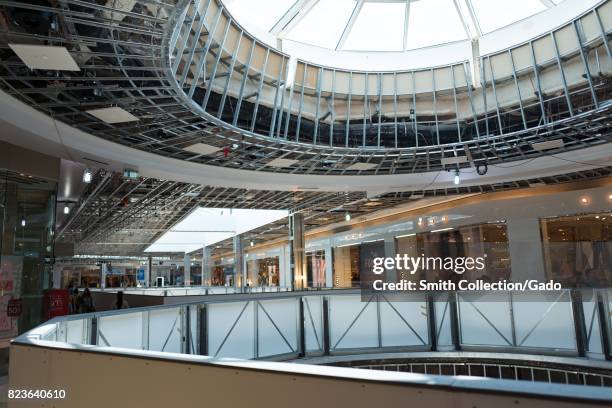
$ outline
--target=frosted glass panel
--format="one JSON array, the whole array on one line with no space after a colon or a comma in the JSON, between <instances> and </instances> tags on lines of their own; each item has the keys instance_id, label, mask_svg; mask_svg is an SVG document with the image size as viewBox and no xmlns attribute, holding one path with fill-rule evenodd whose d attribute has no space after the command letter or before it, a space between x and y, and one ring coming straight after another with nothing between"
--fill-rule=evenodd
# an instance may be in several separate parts
<instances>
[{"instance_id":1,"label":"frosted glass panel","mask_svg":"<svg viewBox=\"0 0 612 408\"><path fill-rule=\"evenodd\" d=\"M492 299L499 299L499 294L486 294L470 295L462 294L458 296L459 300L459 313L461 333L461 343L468 345L512 346L511 318L509 302Z\"/></svg>"},{"instance_id":2,"label":"frosted glass panel","mask_svg":"<svg viewBox=\"0 0 612 408\"><path fill-rule=\"evenodd\" d=\"M448 301L444 302L434 302L436 324L437 342L437 347L444 346L453 346L451 330L450 317L450 305Z\"/></svg>"},{"instance_id":3,"label":"frosted glass panel","mask_svg":"<svg viewBox=\"0 0 612 408\"><path fill-rule=\"evenodd\" d=\"M587 300L589 301L583 301L583 310L586 329L587 341L587 350L591 353L603 353L601 338L601 334L598 310L598 305L596 301Z\"/></svg>"},{"instance_id":4,"label":"frosted glass panel","mask_svg":"<svg viewBox=\"0 0 612 408\"><path fill-rule=\"evenodd\" d=\"M357 296L344 296L330 297L329 301L330 349L337 349L356 348L371 347L378 347L378 329L376 303L373 301L369 303L361 302L361 298L358 294Z\"/></svg>"},{"instance_id":5,"label":"frosted glass panel","mask_svg":"<svg viewBox=\"0 0 612 408\"><path fill-rule=\"evenodd\" d=\"M281 300L272 300L260 301L258 306L258 357L262 357L288 353L297 352L297 346L298 304L296 299L283 299Z\"/></svg>"},{"instance_id":6,"label":"frosted glass panel","mask_svg":"<svg viewBox=\"0 0 612 408\"><path fill-rule=\"evenodd\" d=\"M136 313L122 314L100 317L98 323L98 344L100 345L138 349L142 349L142 329L143 313L140 312Z\"/></svg>"},{"instance_id":7,"label":"frosted glass panel","mask_svg":"<svg viewBox=\"0 0 612 408\"><path fill-rule=\"evenodd\" d=\"M322 313L322 296L317 296L315 297L304 297L304 317L305 321L304 323L306 343L306 351L318 351L323 350Z\"/></svg>"},{"instance_id":8,"label":"frosted glass panel","mask_svg":"<svg viewBox=\"0 0 612 408\"><path fill-rule=\"evenodd\" d=\"M576 349L574 331L573 316L569 292L559 294L547 295L548 301L520 301L520 295L515 295L514 312L517 345L521 347L535 347L569 349Z\"/></svg>"},{"instance_id":9,"label":"frosted glass panel","mask_svg":"<svg viewBox=\"0 0 612 408\"><path fill-rule=\"evenodd\" d=\"M180 354L181 350L181 329L180 308L167 309L153 310L149 312L149 349L155 351L175 352Z\"/></svg>"},{"instance_id":10,"label":"frosted glass panel","mask_svg":"<svg viewBox=\"0 0 612 408\"><path fill-rule=\"evenodd\" d=\"M381 299L380 305L382 347L403 346L422 346L428 344L427 306L425 302L409 301L411 302L387 302Z\"/></svg>"},{"instance_id":11,"label":"frosted glass panel","mask_svg":"<svg viewBox=\"0 0 612 408\"><path fill-rule=\"evenodd\" d=\"M80 344L84 344L86 341L86 319L80 319L78 320L70 320L66 322L66 342L71 343Z\"/></svg>"},{"instance_id":12,"label":"frosted glass panel","mask_svg":"<svg viewBox=\"0 0 612 408\"><path fill-rule=\"evenodd\" d=\"M208 305L208 337L209 355L219 357L229 357L249 359L254 357L254 311L253 302L234 302L236 303L214 304Z\"/></svg>"}]
</instances>

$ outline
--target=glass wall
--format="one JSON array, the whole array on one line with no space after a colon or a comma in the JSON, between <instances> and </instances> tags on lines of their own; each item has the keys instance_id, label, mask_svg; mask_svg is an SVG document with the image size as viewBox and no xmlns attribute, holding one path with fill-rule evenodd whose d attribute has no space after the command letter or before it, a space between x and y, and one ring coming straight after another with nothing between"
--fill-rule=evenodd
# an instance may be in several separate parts
<instances>
[{"instance_id":1,"label":"glass wall","mask_svg":"<svg viewBox=\"0 0 612 408\"><path fill-rule=\"evenodd\" d=\"M271 256L259 259L251 259L247 260L247 284L249 287L258 286L279 286L279 280L280 276L279 271L279 256Z\"/></svg>"},{"instance_id":2,"label":"glass wall","mask_svg":"<svg viewBox=\"0 0 612 408\"><path fill-rule=\"evenodd\" d=\"M430 257L470 257L474 258L483 257L485 261L485 267L483 271L472 270L460 275L448 270L430 270L426 279L430 280L459 278L470 280L480 279L485 280L496 281L510 278L510 260L506 225L502 222L495 222L454 228L450 228L438 231L427 232L396 237L396 253L402 255L406 254L411 257L425 256ZM404 271L399 271L397 279L416 280L425 279L424 271L420 270L419 272L411 276Z\"/></svg>"},{"instance_id":3,"label":"glass wall","mask_svg":"<svg viewBox=\"0 0 612 408\"><path fill-rule=\"evenodd\" d=\"M0 347L8 346L9 339L39 324L43 318L43 290L51 288L54 233L54 211L56 199L56 183L40 179L21 173L0 169ZM7 308L9 301L19 299L22 305L20 317L7 317Z\"/></svg>"},{"instance_id":4,"label":"glass wall","mask_svg":"<svg viewBox=\"0 0 612 408\"><path fill-rule=\"evenodd\" d=\"M307 287L316 288L320 288L325 286L326 282L326 277L325 273L326 269L326 264L325 251L321 250L315 250L317 251L307 252L306 256Z\"/></svg>"},{"instance_id":5,"label":"glass wall","mask_svg":"<svg viewBox=\"0 0 612 408\"><path fill-rule=\"evenodd\" d=\"M612 282L612 213L599 213L547 218L540 221L546 272L548 278L561 282L566 286L571 287L577 286L584 287L609 287Z\"/></svg>"},{"instance_id":6,"label":"glass wall","mask_svg":"<svg viewBox=\"0 0 612 408\"><path fill-rule=\"evenodd\" d=\"M360 266L361 244L353 244L355 245L342 246L333 248L333 287L339 288L358 287L360 280Z\"/></svg>"}]
</instances>

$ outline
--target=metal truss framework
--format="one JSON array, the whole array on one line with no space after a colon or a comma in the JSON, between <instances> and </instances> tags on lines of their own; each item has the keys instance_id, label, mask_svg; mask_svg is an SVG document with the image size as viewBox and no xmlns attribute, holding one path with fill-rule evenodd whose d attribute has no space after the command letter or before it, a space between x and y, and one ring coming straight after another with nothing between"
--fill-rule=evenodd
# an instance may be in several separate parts
<instances>
[{"instance_id":1,"label":"metal truss framework","mask_svg":"<svg viewBox=\"0 0 612 408\"><path fill-rule=\"evenodd\" d=\"M104 4L75 0L53 2L1 1L0 87L59 121L116 143L173 158L219 166L259 171L311 174L390 174L443 170L441 159L466 154L471 158L464 166L485 163L491 164L536 157L546 153L533 149L533 143L562 138L566 144L555 153L610 142L609 82L606 70L610 60L608 28L602 26L597 8L570 23L578 46L569 52L557 50L553 58L541 63L534 47L536 39L525 46L534 54L531 68L513 68L510 75L495 75L495 59L503 54L516 61L515 49L480 57L481 84L472 84L469 62L411 72L359 72L338 70L297 61L297 72L315 72L315 87L299 86L301 80L289 78L290 57L263 45L237 26L216 0L171 1L141 0L128 4L109 2ZM76 73L28 69L8 47L9 42L67 46L82 70ZM93 117L85 110L118 105L139 118L139 122L108 124ZM342 92L334 88L334 79L344 75L354 79L365 77L374 88L361 94L354 89ZM417 80L423 74L431 80L431 88L404 94L407 79ZM498 98L502 86L512 85L518 96L516 105L504 106ZM558 92L543 92L542 77L554 68L558 79ZM564 81L571 64L580 64L584 80L576 86ZM200 141L218 148L218 152L203 156L184 149ZM464 117L440 110L442 102L459 109L464 101L473 110ZM598 36L585 36L583 19L595 18L600 27ZM297 160L294 166L279 168L266 165L276 157ZM239 60L239 42L253 44L246 60ZM265 57L263 71L254 69L255 53L263 50ZM342 117L337 107L344 104L363 113ZM441 72L452 73L454 85L442 87ZM561 38L557 29L546 36L554 45ZM350 165L365 162L372 167L350 171ZM400 105L413 104L410 113L401 117ZM307 100L315 101L316 110L308 113L304 107ZM233 48L228 46L225 33L236 34ZM533 94L525 95L524 81L532 83ZM396 81L391 94L385 90L389 81ZM218 7L215 15L206 14L214 5Z\"/></svg>"},{"instance_id":2,"label":"metal truss framework","mask_svg":"<svg viewBox=\"0 0 612 408\"><path fill-rule=\"evenodd\" d=\"M141 255L142 251L197 207L230 208L287 209L291 212L304 212L305 228L312 229L343 221L347 211L354 217L399 205L408 201L429 197L492 192L608 177L612 174L612 167L603 168L551 177L545 177L491 185L473 186L459 186L448 189L437 189L432 186L422 191L386 193L376 197L367 198L366 193L327 193L307 191L267 191L212 187L152 179L126 180L119 174L96 173L89 189L76 206L74 212L58 233L57 240L74 243L77 254L124 255ZM245 233L240 236L246 242L252 241L256 244L287 238L289 234L287 220L280 220ZM232 251L233 243L232 238L218 243L212 250L212 256L220 256Z\"/></svg>"}]
</instances>

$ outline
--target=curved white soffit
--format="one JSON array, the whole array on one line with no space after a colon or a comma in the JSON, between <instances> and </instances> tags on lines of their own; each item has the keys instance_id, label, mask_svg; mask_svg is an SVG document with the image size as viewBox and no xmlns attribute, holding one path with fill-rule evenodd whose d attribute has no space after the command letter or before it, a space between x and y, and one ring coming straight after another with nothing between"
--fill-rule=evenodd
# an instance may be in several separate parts
<instances>
[{"instance_id":1,"label":"curved white soffit","mask_svg":"<svg viewBox=\"0 0 612 408\"><path fill-rule=\"evenodd\" d=\"M446 171L410 174L348 176L332 175L312 175L277 173L226 168L173 159L127 147L89 134L53 119L5 93L0 90L0 140L51 155L92 165L91 159L109 163L106 168L121 172L125 167L138 169L140 176L213 186L252 189L275 190L364 191L378 194L390 191L409 191L427 188L453 188L454 173ZM498 183L529 178L550 176L595 168L612 164L612 142L604 145L521 162L517 161L505 164L505 168L490 166L486 176L479 176L472 170L463 170L461 174L461 186Z\"/></svg>"}]
</instances>

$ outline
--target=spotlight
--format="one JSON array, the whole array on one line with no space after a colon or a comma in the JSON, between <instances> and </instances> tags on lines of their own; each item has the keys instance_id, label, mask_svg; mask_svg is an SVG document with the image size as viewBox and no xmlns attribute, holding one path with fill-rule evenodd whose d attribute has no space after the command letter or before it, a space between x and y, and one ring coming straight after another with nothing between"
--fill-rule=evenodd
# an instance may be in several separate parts
<instances>
[{"instance_id":1,"label":"spotlight","mask_svg":"<svg viewBox=\"0 0 612 408\"><path fill-rule=\"evenodd\" d=\"M70 207L67 205L65 205L63 209L63 213L66 215L68 215L70 212Z\"/></svg>"},{"instance_id":2,"label":"spotlight","mask_svg":"<svg viewBox=\"0 0 612 408\"><path fill-rule=\"evenodd\" d=\"M590 204L591 200L589 196L584 196L580 197L579 201L581 205L586 206Z\"/></svg>"},{"instance_id":3,"label":"spotlight","mask_svg":"<svg viewBox=\"0 0 612 408\"><path fill-rule=\"evenodd\" d=\"M83 174L83 182L86 183L90 183L92 180L92 175L91 171L90 171L86 169Z\"/></svg>"},{"instance_id":4,"label":"spotlight","mask_svg":"<svg viewBox=\"0 0 612 408\"><path fill-rule=\"evenodd\" d=\"M609 194L608 195L608 200L612 201L612 193L611 193Z\"/></svg>"},{"instance_id":5,"label":"spotlight","mask_svg":"<svg viewBox=\"0 0 612 408\"><path fill-rule=\"evenodd\" d=\"M460 175L459 170L456 170L455 173L454 179L454 183L455 185L459 185L460 183Z\"/></svg>"},{"instance_id":6,"label":"spotlight","mask_svg":"<svg viewBox=\"0 0 612 408\"><path fill-rule=\"evenodd\" d=\"M253 247L254 246L254 242L252 241L250 241L250 246Z\"/></svg>"},{"instance_id":7,"label":"spotlight","mask_svg":"<svg viewBox=\"0 0 612 408\"><path fill-rule=\"evenodd\" d=\"M24 227L26 226L26 221L25 217L22 217L21 222L21 226Z\"/></svg>"},{"instance_id":8,"label":"spotlight","mask_svg":"<svg viewBox=\"0 0 612 408\"><path fill-rule=\"evenodd\" d=\"M345 221L349 221L351 220L351 216L349 212L346 212L345 215Z\"/></svg>"}]
</instances>

